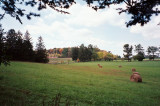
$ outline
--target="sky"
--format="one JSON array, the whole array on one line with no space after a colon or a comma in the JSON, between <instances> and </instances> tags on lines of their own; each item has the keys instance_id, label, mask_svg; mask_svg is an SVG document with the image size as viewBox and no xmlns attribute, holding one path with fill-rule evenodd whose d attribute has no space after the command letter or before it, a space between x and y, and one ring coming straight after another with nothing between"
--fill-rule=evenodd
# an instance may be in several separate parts
<instances>
[{"instance_id":1,"label":"sky","mask_svg":"<svg viewBox=\"0 0 160 106\"><path fill-rule=\"evenodd\" d=\"M152 18L150 22L144 26L143 27L137 24L137 25L127 28L125 22L127 22L130 18L130 16L124 13L119 15L117 9L116 11L117 6L112 6L109 8L102 10L97 11L97 12L83 3L76 3L76 4L72 6L67 10L70 14L64 14L58 13L55 11L49 8L45 10L40 11L41 17L35 17L31 19L33 20L27 20L26 18L22 18L22 20L23 24L21 24L13 18L10 17L6 15L4 19L0 22L5 30L6 31L10 29L15 29L16 31L20 30L23 34L28 30L32 39L34 46L36 45L37 39L40 35L43 38L45 46L47 49L54 48L59 48L68 47L79 46L83 43L87 46L90 44L95 45L101 49L103 50L110 51L114 54L123 56L123 45L128 43L129 44L133 46L139 44L141 44L146 50L148 46L160 46L160 25L156 25L160 22L160 15L158 16L152 16ZM31 11L35 9L29 9ZM124 5L120 6L124 7Z\"/></svg>"}]
</instances>

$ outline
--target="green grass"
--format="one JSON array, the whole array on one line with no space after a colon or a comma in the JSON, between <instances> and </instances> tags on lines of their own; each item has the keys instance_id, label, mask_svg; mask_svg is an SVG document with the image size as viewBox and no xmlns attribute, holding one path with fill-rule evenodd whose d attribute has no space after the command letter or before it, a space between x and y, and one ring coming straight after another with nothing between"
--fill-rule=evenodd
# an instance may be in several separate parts
<instances>
[{"instance_id":1,"label":"green grass","mask_svg":"<svg viewBox=\"0 0 160 106\"><path fill-rule=\"evenodd\" d=\"M0 94L4 96L0 98L0 103L4 104L3 101L6 103L16 101L17 102L21 100L15 98L23 97L27 101L32 102L36 101L35 103L31 103L28 105L37 105L38 103L42 103L41 97L47 96L46 100L50 101L50 99L54 97L59 93L62 95L62 99L69 99L72 103L72 101L77 103L81 106L87 105L108 106L108 105L137 106L159 106L160 104L160 61L146 61L144 62L90 62L67 64L56 64L58 65L50 64L44 64L21 62L12 62L10 66L6 67L2 66L0 68L0 89L1 87ZM139 72L142 77L143 82L141 83L130 82L131 68L136 68L137 72ZM97 64L101 64L103 67L102 69L98 68ZM27 91L31 92L28 96L26 93ZM117 67L121 64L122 68ZM40 94L42 96L36 96ZM8 98L8 102L6 102ZM23 103L18 104L24 104Z\"/></svg>"},{"instance_id":2,"label":"green grass","mask_svg":"<svg viewBox=\"0 0 160 106\"><path fill-rule=\"evenodd\" d=\"M64 64L73 63L75 61L72 61L72 58L50 58L49 60L49 64Z\"/></svg>"}]
</instances>

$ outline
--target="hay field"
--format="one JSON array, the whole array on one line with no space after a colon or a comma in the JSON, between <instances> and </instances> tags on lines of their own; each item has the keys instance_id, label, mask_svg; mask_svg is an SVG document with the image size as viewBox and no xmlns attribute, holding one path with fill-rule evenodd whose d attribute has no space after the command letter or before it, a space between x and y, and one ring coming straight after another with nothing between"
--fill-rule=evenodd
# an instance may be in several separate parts
<instances>
[{"instance_id":1,"label":"hay field","mask_svg":"<svg viewBox=\"0 0 160 106\"><path fill-rule=\"evenodd\" d=\"M50 106L58 104L65 105L71 105L86 106L90 105L95 106L107 106L111 105L128 106L160 106L160 61L155 61L133 62L117 62L87 62L67 64L44 64L24 62L11 62L11 66L6 66L8 67L2 66L0 68L0 104L8 106L9 105L15 105L15 106L19 105L36 106L50 105ZM136 68L142 77L143 82L141 83L130 82L129 78L130 78L132 68ZM97 64L101 64L103 67L102 69L97 66ZM121 68L117 67L121 64Z\"/></svg>"}]
</instances>

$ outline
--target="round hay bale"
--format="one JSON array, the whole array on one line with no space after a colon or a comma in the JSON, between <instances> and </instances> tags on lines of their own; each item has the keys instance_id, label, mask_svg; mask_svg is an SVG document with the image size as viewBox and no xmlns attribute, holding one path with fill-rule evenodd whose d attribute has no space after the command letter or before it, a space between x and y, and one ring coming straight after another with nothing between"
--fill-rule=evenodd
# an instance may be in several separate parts
<instances>
[{"instance_id":1,"label":"round hay bale","mask_svg":"<svg viewBox=\"0 0 160 106\"><path fill-rule=\"evenodd\" d=\"M134 68L132 68L132 72L135 72L137 70Z\"/></svg>"},{"instance_id":2,"label":"round hay bale","mask_svg":"<svg viewBox=\"0 0 160 106\"><path fill-rule=\"evenodd\" d=\"M133 72L133 74L137 74L140 75L139 72Z\"/></svg>"},{"instance_id":3,"label":"round hay bale","mask_svg":"<svg viewBox=\"0 0 160 106\"><path fill-rule=\"evenodd\" d=\"M118 66L120 68L123 66L120 66L122 65Z\"/></svg>"},{"instance_id":4,"label":"round hay bale","mask_svg":"<svg viewBox=\"0 0 160 106\"><path fill-rule=\"evenodd\" d=\"M142 82L142 79L140 75L138 74L132 74L130 77L130 81L135 82Z\"/></svg>"}]
</instances>

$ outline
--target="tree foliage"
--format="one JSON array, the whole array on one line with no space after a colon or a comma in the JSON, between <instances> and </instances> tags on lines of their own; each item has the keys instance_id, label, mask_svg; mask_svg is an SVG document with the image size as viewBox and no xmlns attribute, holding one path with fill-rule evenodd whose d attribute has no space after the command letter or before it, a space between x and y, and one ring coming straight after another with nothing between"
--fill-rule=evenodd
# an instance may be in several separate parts
<instances>
[{"instance_id":1,"label":"tree foliage","mask_svg":"<svg viewBox=\"0 0 160 106\"><path fill-rule=\"evenodd\" d=\"M133 60L143 61L143 59L145 59L144 53L142 52L140 52L133 57L135 59Z\"/></svg>"},{"instance_id":2,"label":"tree foliage","mask_svg":"<svg viewBox=\"0 0 160 106\"><path fill-rule=\"evenodd\" d=\"M7 32L6 37L6 42L7 50L7 54L10 58L12 60L20 60L22 54L21 54L17 52L20 52L22 47L21 48L22 44L22 37L16 33L17 32L13 29L11 29Z\"/></svg>"},{"instance_id":3,"label":"tree foliage","mask_svg":"<svg viewBox=\"0 0 160 106\"><path fill-rule=\"evenodd\" d=\"M0 25L0 64L8 65L10 60L19 61L29 61L44 62L48 62L47 57L46 51L45 50L45 46L44 46L42 38L41 39L39 44L37 44L37 51L35 51L33 50L33 46L32 44L30 35L28 31L27 30L24 36L23 35L20 31L16 32L14 29L10 29L8 32L4 32L4 31Z\"/></svg>"},{"instance_id":4,"label":"tree foliage","mask_svg":"<svg viewBox=\"0 0 160 106\"><path fill-rule=\"evenodd\" d=\"M144 50L142 46L140 45L142 44L137 44L139 45L135 45L135 52L137 53L134 57L134 59L139 61L143 61L144 57L145 58L144 54Z\"/></svg>"},{"instance_id":5,"label":"tree foliage","mask_svg":"<svg viewBox=\"0 0 160 106\"><path fill-rule=\"evenodd\" d=\"M135 50L133 50L137 53L142 52L143 54L144 50L141 44L137 44L139 45L135 45Z\"/></svg>"},{"instance_id":6,"label":"tree foliage","mask_svg":"<svg viewBox=\"0 0 160 106\"><path fill-rule=\"evenodd\" d=\"M72 60L76 61L78 58L78 54L79 48L77 47L72 47L71 51L72 49Z\"/></svg>"},{"instance_id":7,"label":"tree foliage","mask_svg":"<svg viewBox=\"0 0 160 106\"><path fill-rule=\"evenodd\" d=\"M85 44L81 44L79 48L79 51L78 56L81 62L82 60L83 62L87 60L86 54L85 50L87 50L84 48L87 48L83 45Z\"/></svg>"},{"instance_id":8,"label":"tree foliage","mask_svg":"<svg viewBox=\"0 0 160 106\"><path fill-rule=\"evenodd\" d=\"M25 55L23 59L27 61L34 61L34 55L33 46L31 41L32 37L31 39L29 32L27 30L24 36L23 47L23 55Z\"/></svg>"},{"instance_id":9,"label":"tree foliage","mask_svg":"<svg viewBox=\"0 0 160 106\"><path fill-rule=\"evenodd\" d=\"M123 46L124 50L123 51L127 54L123 54L126 60L127 59L129 61L131 61L132 51L133 47L131 46L128 45L130 44L126 44Z\"/></svg>"},{"instance_id":10,"label":"tree foliage","mask_svg":"<svg viewBox=\"0 0 160 106\"><path fill-rule=\"evenodd\" d=\"M41 36L39 37L38 38L38 42L36 46L35 59L36 62L45 63L47 63L49 61L46 49L45 48L43 40Z\"/></svg>"},{"instance_id":11,"label":"tree foliage","mask_svg":"<svg viewBox=\"0 0 160 106\"><path fill-rule=\"evenodd\" d=\"M150 60L154 60L155 56L155 54L158 50L158 48L154 46L149 46L147 49L147 50L149 57Z\"/></svg>"},{"instance_id":12,"label":"tree foliage","mask_svg":"<svg viewBox=\"0 0 160 106\"><path fill-rule=\"evenodd\" d=\"M5 34L4 29L3 31L1 24L0 27L0 66L1 64L8 65L9 63L9 58L6 52L7 52L7 48L5 43L6 41L6 39L4 35Z\"/></svg>"},{"instance_id":13,"label":"tree foliage","mask_svg":"<svg viewBox=\"0 0 160 106\"><path fill-rule=\"evenodd\" d=\"M95 10L103 9L112 5L126 4L126 7L124 8L117 8L117 11L118 9L120 14L122 13L126 13L130 15L131 15L131 17L130 21L126 23L127 27L130 26L138 24L141 24L142 26L147 23L151 20L151 16L155 14L155 15L159 15L160 11L158 8L158 7L160 4L160 0L84 0L88 6L94 9ZM0 3L0 7L3 12L3 13L0 14L0 19L3 19L6 14L7 14L19 21L22 24L21 17L25 16L28 18L26 19L31 19L31 16L39 16L41 15L34 13L36 12L27 12L24 6L38 7L38 10L42 10L47 8L48 7L49 7L58 12L69 14L69 13L61 9L68 9L71 5L76 4L75 0L35 0L1 0Z\"/></svg>"},{"instance_id":14,"label":"tree foliage","mask_svg":"<svg viewBox=\"0 0 160 106\"><path fill-rule=\"evenodd\" d=\"M62 55L62 57L68 57L68 48L63 48Z\"/></svg>"}]
</instances>

